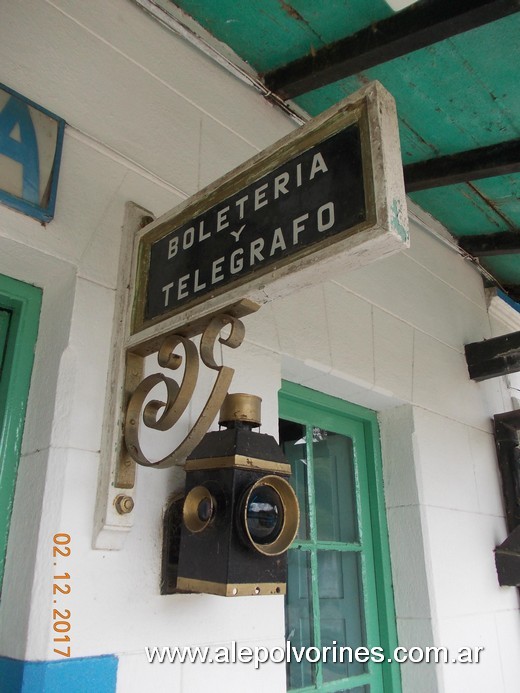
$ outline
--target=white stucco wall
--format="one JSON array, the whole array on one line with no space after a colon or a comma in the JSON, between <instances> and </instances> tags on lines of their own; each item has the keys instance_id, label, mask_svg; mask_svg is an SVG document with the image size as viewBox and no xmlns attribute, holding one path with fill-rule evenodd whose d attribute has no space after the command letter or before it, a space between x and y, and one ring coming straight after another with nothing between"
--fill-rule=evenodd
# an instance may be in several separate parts
<instances>
[{"instance_id":1,"label":"white stucco wall","mask_svg":"<svg viewBox=\"0 0 520 693\"><path fill-rule=\"evenodd\" d=\"M57 531L71 534L73 553L67 564L73 590L70 599L73 657L112 653L119 657L118 692L127 693L145 690L196 692L211 678L212 691L282 691L285 685L284 665L263 666L255 675L247 665L213 667L146 664L144 645L227 644L283 645L283 597L226 599L205 595L159 596L162 512L169 494L183 483L181 472L139 469L134 524L122 551L95 551L91 546L118 259L125 204L129 199L159 215L294 128L290 120L181 39L159 26L128 0L23 0L3 5L0 27L1 81L67 120L56 216L47 227L0 206L0 272L43 287L44 301L0 607L0 655L29 660L54 659L51 628L52 538ZM481 279L474 269L429 233L435 224L413 218L410 250L356 271L318 278L310 288L263 306L259 312L246 318L246 344L225 358L237 370L232 391L250 391L263 397L264 431L276 433L278 391L282 377L380 411L386 495L399 636L401 645L485 646L480 665L403 666L405 693L516 691L520 676L518 603L515 589L498 587L492 550L506 535L490 417L512 408L510 393L500 378L477 385L468 379L462 345L492 335Z\"/></svg>"}]
</instances>

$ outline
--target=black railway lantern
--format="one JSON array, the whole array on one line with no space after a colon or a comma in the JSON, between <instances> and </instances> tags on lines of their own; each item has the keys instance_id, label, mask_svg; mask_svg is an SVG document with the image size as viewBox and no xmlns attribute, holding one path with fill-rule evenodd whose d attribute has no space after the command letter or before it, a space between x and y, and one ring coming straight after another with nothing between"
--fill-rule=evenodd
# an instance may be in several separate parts
<instances>
[{"instance_id":1,"label":"black railway lantern","mask_svg":"<svg viewBox=\"0 0 520 693\"><path fill-rule=\"evenodd\" d=\"M286 553L297 532L299 517L298 501L287 479L292 471L274 437L252 430L260 425L260 398L250 395L228 395L221 410L220 420L223 430L208 433L187 460L185 496L183 507L177 578L177 590L209 593L227 596L282 594L286 592L287 558Z\"/></svg>"}]
</instances>

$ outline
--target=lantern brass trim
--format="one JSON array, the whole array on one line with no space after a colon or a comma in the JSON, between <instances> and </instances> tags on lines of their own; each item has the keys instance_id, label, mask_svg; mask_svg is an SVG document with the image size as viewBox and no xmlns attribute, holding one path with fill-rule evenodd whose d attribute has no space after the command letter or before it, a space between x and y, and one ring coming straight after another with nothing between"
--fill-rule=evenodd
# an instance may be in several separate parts
<instances>
[{"instance_id":1,"label":"lantern brass trim","mask_svg":"<svg viewBox=\"0 0 520 693\"><path fill-rule=\"evenodd\" d=\"M255 395L240 393L229 394L225 399L220 411L219 420L219 425L225 425L230 422L235 421L241 421L249 423L253 427L257 427L261 425L261 398Z\"/></svg>"},{"instance_id":2,"label":"lantern brass trim","mask_svg":"<svg viewBox=\"0 0 520 693\"><path fill-rule=\"evenodd\" d=\"M248 469L254 471L262 471L275 472L289 476L291 473L291 466L286 463L276 462L240 455L234 455L227 457L204 458L200 459L188 460L184 467L186 471L233 468Z\"/></svg>"},{"instance_id":3,"label":"lantern brass trim","mask_svg":"<svg viewBox=\"0 0 520 693\"><path fill-rule=\"evenodd\" d=\"M236 596L278 595L284 595L286 592L286 583L233 583L227 584L189 578L179 577L177 583L177 589L184 591L214 594L214 595L231 597Z\"/></svg>"},{"instance_id":4,"label":"lantern brass trim","mask_svg":"<svg viewBox=\"0 0 520 693\"><path fill-rule=\"evenodd\" d=\"M240 510L241 528L244 532L250 544L257 552L267 556L275 556L284 553L290 546L297 534L299 523L299 506L294 490L286 479L273 475L268 475L261 478L246 490L240 502ZM248 501L253 491L262 486L269 486L274 489L281 501L283 510L283 524L280 532L272 543L260 544L254 540L249 531L247 520L247 511Z\"/></svg>"},{"instance_id":5,"label":"lantern brass trim","mask_svg":"<svg viewBox=\"0 0 520 693\"><path fill-rule=\"evenodd\" d=\"M204 486L196 486L188 493L185 499L183 509L183 521L188 530L194 533L200 532L207 528L212 521L214 517L216 509L216 503L215 499L209 490ZM209 516L205 519L201 518L199 512L200 504L207 500L209 507Z\"/></svg>"}]
</instances>

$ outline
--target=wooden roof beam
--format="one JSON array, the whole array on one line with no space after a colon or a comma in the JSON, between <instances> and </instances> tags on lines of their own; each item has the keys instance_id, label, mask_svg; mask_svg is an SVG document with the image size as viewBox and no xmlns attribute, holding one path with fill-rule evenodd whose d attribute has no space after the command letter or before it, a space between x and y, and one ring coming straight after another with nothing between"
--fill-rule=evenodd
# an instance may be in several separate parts
<instances>
[{"instance_id":1,"label":"wooden roof beam","mask_svg":"<svg viewBox=\"0 0 520 693\"><path fill-rule=\"evenodd\" d=\"M513 231L497 232L489 234L471 235L459 237L459 245L468 253L476 257L481 257L502 255L509 254L520 254L520 228Z\"/></svg>"},{"instance_id":2,"label":"wooden roof beam","mask_svg":"<svg viewBox=\"0 0 520 693\"><path fill-rule=\"evenodd\" d=\"M483 178L512 174L520 171L520 138L498 144L466 151L452 155L443 156L412 164L406 165L404 169L405 186L407 193L415 192L426 189L471 181Z\"/></svg>"},{"instance_id":3,"label":"wooden roof beam","mask_svg":"<svg viewBox=\"0 0 520 693\"><path fill-rule=\"evenodd\" d=\"M263 78L266 85L271 91L286 99L292 98L334 82L411 52L504 17L520 10L520 0L423 0L386 19L382 20L351 35L328 45L312 53L265 74Z\"/></svg>"}]
</instances>

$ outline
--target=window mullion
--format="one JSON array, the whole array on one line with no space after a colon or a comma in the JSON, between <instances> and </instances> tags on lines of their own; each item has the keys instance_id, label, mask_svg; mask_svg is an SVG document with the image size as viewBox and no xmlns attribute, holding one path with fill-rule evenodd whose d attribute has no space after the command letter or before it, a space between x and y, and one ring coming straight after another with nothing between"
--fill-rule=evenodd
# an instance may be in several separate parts
<instances>
[{"instance_id":1,"label":"window mullion","mask_svg":"<svg viewBox=\"0 0 520 693\"><path fill-rule=\"evenodd\" d=\"M306 426L306 447L307 469L307 494L309 518L309 537L312 548L315 549L317 541L317 522L316 517L315 494L314 471L313 441L312 434L312 426Z\"/></svg>"},{"instance_id":2,"label":"window mullion","mask_svg":"<svg viewBox=\"0 0 520 693\"><path fill-rule=\"evenodd\" d=\"M311 582L312 627L313 639L314 647L321 648L320 608L318 578L317 535L317 528L315 498L314 471L313 440L313 427L308 425L306 429L307 465L307 486L309 517L310 554ZM315 665L316 683L319 687L322 683L322 665L320 660Z\"/></svg>"}]
</instances>

